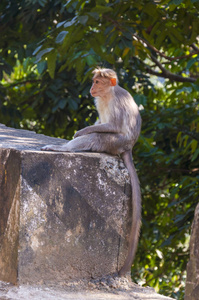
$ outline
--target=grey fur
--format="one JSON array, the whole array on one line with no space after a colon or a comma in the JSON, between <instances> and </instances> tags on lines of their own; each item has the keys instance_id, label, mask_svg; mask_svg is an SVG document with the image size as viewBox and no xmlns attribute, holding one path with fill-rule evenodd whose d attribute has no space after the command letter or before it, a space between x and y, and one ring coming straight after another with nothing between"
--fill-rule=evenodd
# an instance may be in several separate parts
<instances>
[{"instance_id":1,"label":"grey fur","mask_svg":"<svg viewBox=\"0 0 199 300\"><path fill-rule=\"evenodd\" d=\"M132 157L132 149L139 136L141 128L141 119L138 108L131 95L117 84L114 86L110 85L111 78L115 78L117 83L118 81L116 73L110 69L102 69L98 68L93 71L94 74L93 79L94 82L91 88L91 94L95 95L95 103L99 116L99 120L93 125L82 129L77 132L76 133L73 140L62 146L46 146L41 149L43 150L64 151L71 152L82 151L103 152L115 155L121 155L128 170L130 175L132 190L132 204L133 210L131 230L129 240L129 248L127 256L123 266L119 272L120 276L125 274L131 267L136 251L138 242L141 223L141 196L139 182L133 162Z\"/></svg>"}]
</instances>

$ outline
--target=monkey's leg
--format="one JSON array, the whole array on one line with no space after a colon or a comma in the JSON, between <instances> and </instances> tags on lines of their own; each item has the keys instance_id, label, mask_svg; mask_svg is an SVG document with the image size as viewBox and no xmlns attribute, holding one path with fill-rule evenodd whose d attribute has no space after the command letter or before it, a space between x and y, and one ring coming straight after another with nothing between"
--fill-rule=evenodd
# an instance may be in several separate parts
<instances>
[{"instance_id":1,"label":"monkey's leg","mask_svg":"<svg viewBox=\"0 0 199 300\"><path fill-rule=\"evenodd\" d=\"M70 141L63 145L47 145L41 148L41 150L48 151L67 152L75 152L88 151L92 151L92 143L95 143L95 138L91 139L91 135L86 135L84 136L78 137Z\"/></svg>"},{"instance_id":2,"label":"monkey's leg","mask_svg":"<svg viewBox=\"0 0 199 300\"><path fill-rule=\"evenodd\" d=\"M79 151L89 151L93 152L108 153L113 155L117 155L122 153L127 150L129 146L127 141L126 140L125 136L121 134L109 133L100 133L96 132L98 133L93 133L78 137L68 143L67 146L68 151L78 152Z\"/></svg>"},{"instance_id":3,"label":"monkey's leg","mask_svg":"<svg viewBox=\"0 0 199 300\"><path fill-rule=\"evenodd\" d=\"M65 148L66 150L64 151L75 152L83 152L87 151L96 152L103 152L105 151L100 151L100 146L102 143L100 134L96 133L92 133L90 134L89 134L77 137L74 139L68 142Z\"/></svg>"},{"instance_id":4,"label":"monkey's leg","mask_svg":"<svg viewBox=\"0 0 199 300\"><path fill-rule=\"evenodd\" d=\"M61 146L49 145L42 147L42 150L52 151L69 152L79 152L84 151L99 152L103 152L108 153L113 155L117 155L122 153L127 150L126 149L128 145L124 136L120 134L108 133L93 133L81 136L80 136L76 138Z\"/></svg>"}]
</instances>

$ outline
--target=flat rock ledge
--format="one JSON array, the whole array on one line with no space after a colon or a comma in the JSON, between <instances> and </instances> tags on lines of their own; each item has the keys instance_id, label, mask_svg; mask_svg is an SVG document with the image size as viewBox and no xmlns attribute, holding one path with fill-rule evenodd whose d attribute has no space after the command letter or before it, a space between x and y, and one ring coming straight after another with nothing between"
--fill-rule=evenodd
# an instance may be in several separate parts
<instances>
[{"instance_id":1,"label":"flat rock ledge","mask_svg":"<svg viewBox=\"0 0 199 300\"><path fill-rule=\"evenodd\" d=\"M129 278L124 278L112 277L108 276L108 277L87 282L83 281L75 281L70 283L66 283L62 286L52 285L22 285L18 287L7 284L3 282L0 282L0 299L3 300L9 299L10 300L40 300L38 299L47 300L115 300L174 300L173 298L167 297L156 293L153 288L148 287L144 288L136 284L131 282Z\"/></svg>"},{"instance_id":2,"label":"flat rock ledge","mask_svg":"<svg viewBox=\"0 0 199 300\"><path fill-rule=\"evenodd\" d=\"M64 144L65 140L49 137L29 131L13 129L0 124L0 263L0 300L68 299L85 300L96 299L127 299L146 300L172 299L156 294L152 288L143 288L131 282L129 277L119 278L115 275L123 263L128 249L128 237L131 221L131 191L128 173L123 163L119 158L97 153L73 153L45 152L40 150L43 145L50 144Z\"/></svg>"},{"instance_id":3,"label":"flat rock ledge","mask_svg":"<svg viewBox=\"0 0 199 300\"><path fill-rule=\"evenodd\" d=\"M17 130L0 125L0 211L1 215L0 224L0 280L6 281L16 284L61 284L66 281L95 278L117 272L124 262L128 246L127 241L130 227L131 205L130 196L131 192L128 173L123 163L119 158L97 153L64 153L40 150L43 145L50 144L62 144L67 141L49 137L24 130Z\"/></svg>"}]
</instances>

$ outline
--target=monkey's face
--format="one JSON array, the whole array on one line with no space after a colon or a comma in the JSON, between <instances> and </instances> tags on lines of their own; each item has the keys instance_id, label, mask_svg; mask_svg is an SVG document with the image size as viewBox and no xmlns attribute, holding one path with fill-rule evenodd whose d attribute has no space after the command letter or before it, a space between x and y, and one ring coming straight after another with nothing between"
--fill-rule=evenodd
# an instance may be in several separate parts
<instances>
[{"instance_id":1,"label":"monkey's face","mask_svg":"<svg viewBox=\"0 0 199 300\"><path fill-rule=\"evenodd\" d=\"M90 92L93 97L103 97L110 93L112 89L113 84L109 78L97 77L95 78L93 78L93 83L91 87Z\"/></svg>"}]
</instances>

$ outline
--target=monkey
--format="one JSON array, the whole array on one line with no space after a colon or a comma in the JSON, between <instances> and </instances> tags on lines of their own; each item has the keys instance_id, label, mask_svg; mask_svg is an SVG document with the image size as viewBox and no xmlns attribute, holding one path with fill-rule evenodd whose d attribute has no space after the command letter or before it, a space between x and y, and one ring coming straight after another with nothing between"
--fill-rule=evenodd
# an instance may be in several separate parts
<instances>
[{"instance_id":1,"label":"monkey","mask_svg":"<svg viewBox=\"0 0 199 300\"><path fill-rule=\"evenodd\" d=\"M141 130L141 118L138 107L133 98L128 91L119 86L116 72L112 69L100 68L93 69L93 82L90 91L91 96L95 97L95 104L99 117L99 118L94 125L88 126L76 132L74 136L74 139L62 145L49 145L42 147L42 150L62 151L71 152L77 152L86 151L108 153L108 154L121 156L129 173L132 190L132 223L129 238L129 243L127 256L122 267L118 272L119 276L123 276L130 269L134 259L137 248L141 224L141 196L139 180L134 165L132 155L132 149L138 138Z\"/></svg>"}]
</instances>

